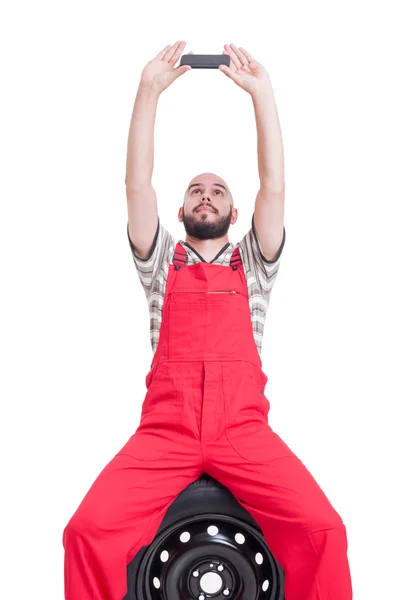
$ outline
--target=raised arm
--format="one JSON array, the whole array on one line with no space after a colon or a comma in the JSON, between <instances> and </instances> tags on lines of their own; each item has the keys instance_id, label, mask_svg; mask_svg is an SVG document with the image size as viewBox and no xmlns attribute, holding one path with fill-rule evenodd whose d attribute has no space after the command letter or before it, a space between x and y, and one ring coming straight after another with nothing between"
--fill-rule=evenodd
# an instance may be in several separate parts
<instances>
[{"instance_id":1,"label":"raised arm","mask_svg":"<svg viewBox=\"0 0 398 600\"><path fill-rule=\"evenodd\" d=\"M230 68L223 66L218 67L239 86L251 95L254 107L257 130L258 167L260 182L260 189L256 198L254 212L254 223L263 256L269 261L273 261L277 258L284 234L284 212L285 198L284 157L282 137L278 115L270 78L265 68L248 53L244 48L226 44L223 54L229 54L231 59Z\"/></svg>"},{"instance_id":2,"label":"raised arm","mask_svg":"<svg viewBox=\"0 0 398 600\"><path fill-rule=\"evenodd\" d=\"M157 228L158 218L157 197L151 182L154 164L154 130L157 105L160 94L177 78L190 69L189 65L175 68L185 46L183 41L165 47L155 58L148 63L142 72L134 106L129 130L125 180L128 212L128 223L129 235L137 254L141 258L146 258L149 254Z\"/></svg>"}]
</instances>

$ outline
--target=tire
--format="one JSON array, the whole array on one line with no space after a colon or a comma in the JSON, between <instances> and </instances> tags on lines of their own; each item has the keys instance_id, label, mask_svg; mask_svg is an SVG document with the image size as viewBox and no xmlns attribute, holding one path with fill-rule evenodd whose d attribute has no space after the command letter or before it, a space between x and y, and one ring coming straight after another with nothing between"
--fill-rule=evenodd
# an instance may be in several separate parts
<instances>
[{"instance_id":1,"label":"tire","mask_svg":"<svg viewBox=\"0 0 398 600\"><path fill-rule=\"evenodd\" d=\"M250 514L243 508L228 489L205 472L201 477L188 486L177 497L166 513L152 543L141 548L127 567L127 577L128 591L123 600L205 600L210 593L213 600L258 600L284 600L284 573L268 548L260 527ZM238 543L234 537L239 533L244 536L244 543ZM218 529L217 534L209 533L209 525ZM181 537L189 535L191 539L183 545ZM167 561L160 558L165 551L169 554ZM262 555L262 564L257 562ZM216 581L220 589L215 589ZM203 586L206 581L208 590Z\"/></svg>"}]
</instances>

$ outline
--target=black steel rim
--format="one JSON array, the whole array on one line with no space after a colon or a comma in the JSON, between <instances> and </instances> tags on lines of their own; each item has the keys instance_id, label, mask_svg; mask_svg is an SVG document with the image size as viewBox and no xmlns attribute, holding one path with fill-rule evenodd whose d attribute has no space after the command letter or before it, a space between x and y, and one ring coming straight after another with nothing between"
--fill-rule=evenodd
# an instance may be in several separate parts
<instances>
[{"instance_id":1,"label":"black steel rim","mask_svg":"<svg viewBox=\"0 0 398 600\"><path fill-rule=\"evenodd\" d=\"M220 514L209 513L183 519L175 523L157 535L143 556L138 570L136 584L136 600L276 600L280 597L281 581L276 562L261 533L250 525L234 517Z\"/></svg>"}]
</instances>

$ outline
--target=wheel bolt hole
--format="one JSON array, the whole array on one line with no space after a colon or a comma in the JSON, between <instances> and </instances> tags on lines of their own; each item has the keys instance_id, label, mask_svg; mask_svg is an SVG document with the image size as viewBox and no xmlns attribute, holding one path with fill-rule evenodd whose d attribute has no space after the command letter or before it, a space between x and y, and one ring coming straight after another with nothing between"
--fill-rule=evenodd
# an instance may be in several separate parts
<instances>
[{"instance_id":1,"label":"wheel bolt hole","mask_svg":"<svg viewBox=\"0 0 398 600\"><path fill-rule=\"evenodd\" d=\"M167 562L168 558L169 558L169 554L167 550L163 550L160 556L161 561L163 562Z\"/></svg>"},{"instance_id":2,"label":"wheel bolt hole","mask_svg":"<svg viewBox=\"0 0 398 600\"><path fill-rule=\"evenodd\" d=\"M265 580L262 585L262 590L265 591L268 589L269 585L269 580Z\"/></svg>"},{"instance_id":3,"label":"wheel bolt hole","mask_svg":"<svg viewBox=\"0 0 398 600\"><path fill-rule=\"evenodd\" d=\"M261 553L257 553L255 556L255 560L257 564L262 564L263 562L263 557Z\"/></svg>"},{"instance_id":4,"label":"wheel bolt hole","mask_svg":"<svg viewBox=\"0 0 398 600\"><path fill-rule=\"evenodd\" d=\"M244 544L245 542L245 538L243 534L239 533L238 533L236 534L235 535L235 541L239 544Z\"/></svg>"},{"instance_id":5,"label":"wheel bolt hole","mask_svg":"<svg viewBox=\"0 0 398 600\"><path fill-rule=\"evenodd\" d=\"M213 525L207 528L207 533L211 536L215 536L217 535L219 531L217 527Z\"/></svg>"},{"instance_id":6,"label":"wheel bolt hole","mask_svg":"<svg viewBox=\"0 0 398 600\"><path fill-rule=\"evenodd\" d=\"M159 589L160 587L160 580L156 577L154 577L153 580L153 584L156 589Z\"/></svg>"},{"instance_id":7,"label":"wheel bolt hole","mask_svg":"<svg viewBox=\"0 0 398 600\"><path fill-rule=\"evenodd\" d=\"M181 542L184 543L188 542L191 536L189 532L186 531L181 534L179 539L180 539Z\"/></svg>"}]
</instances>

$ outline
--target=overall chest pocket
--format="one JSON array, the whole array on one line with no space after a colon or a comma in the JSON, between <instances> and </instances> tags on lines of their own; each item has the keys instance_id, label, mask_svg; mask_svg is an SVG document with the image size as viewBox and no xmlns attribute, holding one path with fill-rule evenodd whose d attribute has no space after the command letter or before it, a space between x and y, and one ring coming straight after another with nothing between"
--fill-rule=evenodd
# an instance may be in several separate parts
<instances>
[{"instance_id":1,"label":"overall chest pocket","mask_svg":"<svg viewBox=\"0 0 398 600\"><path fill-rule=\"evenodd\" d=\"M168 327L167 334L168 352L169 358L176 360L201 359L210 359L219 352L226 359L229 354L232 359L239 354L242 323L245 316L242 306L242 296L238 291L219 290L208 292L173 292L167 305Z\"/></svg>"}]
</instances>

